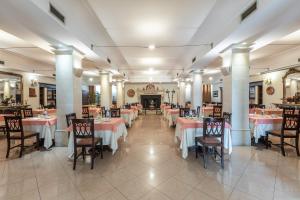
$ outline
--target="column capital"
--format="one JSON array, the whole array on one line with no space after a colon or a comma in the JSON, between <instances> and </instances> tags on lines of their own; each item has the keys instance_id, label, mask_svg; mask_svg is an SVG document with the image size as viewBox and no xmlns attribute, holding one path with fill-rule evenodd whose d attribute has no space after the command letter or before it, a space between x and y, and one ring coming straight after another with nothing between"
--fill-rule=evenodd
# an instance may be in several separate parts
<instances>
[{"instance_id":1,"label":"column capital","mask_svg":"<svg viewBox=\"0 0 300 200\"><path fill-rule=\"evenodd\" d=\"M198 69L200 70L196 70L191 73L194 75L203 75L204 73L204 69Z\"/></svg>"},{"instance_id":2,"label":"column capital","mask_svg":"<svg viewBox=\"0 0 300 200\"><path fill-rule=\"evenodd\" d=\"M232 53L243 53L250 52L252 44L243 43L241 44L233 44L231 47Z\"/></svg>"},{"instance_id":3,"label":"column capital","mask_svg":"<svg viewBox=\"0 0 300 200\"><path fill-rule=\"evenodd\" d=\"M72 46L68 45L52 45L52 49L53 47L54 49L53 51L55 55L72 55L72 54L76 56L80 59L83 59L84 58L84 54Z\"/></svg>"},{"instance_id":4,"label":"column capital","mask_svg":"<svg viewBox=\"0 0 300 200\"><path fill-rule=\"evenodd\" d=\"M111 73L108 71L104 70L100 70L99 73L101 75L109 75Z\"/></svg>"}]
</instances>

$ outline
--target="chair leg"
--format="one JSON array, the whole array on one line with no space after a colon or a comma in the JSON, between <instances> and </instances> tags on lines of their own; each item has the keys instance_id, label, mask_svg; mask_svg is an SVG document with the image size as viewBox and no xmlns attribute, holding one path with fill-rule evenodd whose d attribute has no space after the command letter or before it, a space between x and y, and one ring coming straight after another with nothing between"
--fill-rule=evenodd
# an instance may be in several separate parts
<instances>
[{"instance_id":1,"label":"chair leg","mask_svg":"<svg viewBox=\"0 0 300 200\"><path fill-rule=\"evenodd\" d=\"M77 148L75 148L74 153L73 167L73 170L77 169L76 168L77 152Z\"/></svg>"},{"instance_id":2,"label":"chair leg","mask_svg":"<svg viewBox=\"0 0 300 200\"><path fill-rule=\"evenodd\" d=\"M36 138L36 147L39 151L39 135L37 135Z\"/></svg>"},{"instance_id":3,"label":"chair leg","mask_svg":"<svg viewBox=\"0 0 300 200\"><path fill-rule=\"evenodd\" d=\"M296 148L297 156L300 156L299 147L299 137L300 136L296 137L296 141L295 142Z\"/></svg>"},{"instance_id":4,"label":"chair leg","mask_svg":"<svg viewBox=\"0 0 300 200\"><path fill-rule=\"evenodd\" d=\"M205 152L203 152L204 166L205 170L207 167L207 152L208 150L206 146L203 146L203 151Z\"/></svg>"},{"instance_id":5,"label":"chair leg","mask_svg":"<svg viewBox=\"0 0 300 200\"><path fill-rule=\"evenodd\" d=\"M19 157L23 157L22 156L24 148L24 139L21 139L21 147Z\"/></svg>"},{"instance_id":6,"label":"chair leg","mask_svg":"<svg viewBox=\"0 0 300 200\"><path fill-rule=\"evenodd\" d=\"M94 166L95 152L95 146L92 147L91 161L91 168L92 170Z\"/></svg>"},{"instance_id":7,"label":"chair leg","mask_svg":"<svg viewBox=\"0 0 300 200\"><path fill-rule=\"evenodd\" d=\"M9 156L10 150L10 140L7 136L7 149L6 158L10 157Z\"/></svg>"},{"instance_id":8,"label":"chair leg","mask_svg":"<svg viewBox=\"0 0 300 200\"><path fill-rule=\"evenodd\" d=\"M266 133L265 140L266 149L268 149L269 145L269 140L268 133Z\"/></svg>"},{"instance_id":9,"label":"chair leg","mask_svg":"<svg viewBox=\"0 0 300 200\"><path fill-rule=\"evenodd\" d=\"M85 147L82 147L82 155L84 161L85 159L85 155L86 151Z\"/></svg>"},{"instance_id":10,"label":"chair leg","mask_svg":"<svg viewBox=\"0 0 300 200\"><path fill-rule=\"evenodd\" d=\"M195 148L196 158L198 158L198 144L195 138Z\"/></svg>"},{"instance_id":11,"label":"chair leg","mask_svg":"<svg viewBox=\"0 0 300 200\"><path fill-rule=\"evenodd\" d=\"M283 156L285 156L284 142L284 138L282 136L281 139L281 151Z\"/></svg>"},{"instance_id":12,"label":"chair leg","mask_svg":"<svg viewBox=\"0 0 300 200\"><path fill-rule=\"evenodd\" d=\"M101 147L101 159L103 159L103 140L102 138L100 143Z\"/></svg>"},{"instance_id":13,"label":"chair leg","mask_svg":"<svg viewBox=\"0 0 300 200\"><path fill-rule=\"evenodd\" d=\"M221 166L223 170L224 168L224 148L222 144L221 149Z\"/></svg>"}]
</instances>

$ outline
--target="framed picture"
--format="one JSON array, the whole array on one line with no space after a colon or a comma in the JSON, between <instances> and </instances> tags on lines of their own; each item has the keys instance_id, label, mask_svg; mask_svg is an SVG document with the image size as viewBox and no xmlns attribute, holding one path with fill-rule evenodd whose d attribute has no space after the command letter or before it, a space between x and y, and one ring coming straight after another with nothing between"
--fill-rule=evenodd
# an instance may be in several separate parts
<instances>
[{"instance_id":1,"label":"framed picture","mask_svg":"<svg viewBox=\"0 0 300 200\"><path fill-rule=\"evenodd\" d=\"M35 88L29 88L29 97L36 97L37 95L36 96L36 92Z\"/></svg>"},{"instance_id":2,"label":"framed picture","mask_svg":"<svg viewBox=\"0 0 300 200\"><path fill-rule=\"evenodd\" d=\"M249 99L255 99L256 95L255 94L255 86L251 86L250 88L249 86Z\"/></svg>"},{"instance_id":3,"label":"framed picture","mask_svg":"<svg viewBox=\"0 0 300 200\"><path fill-rule=\"evenodd\" d=\"M218 97L218 90L214 91L213 92L213 97Z\"/></svg>"}]
</instances>

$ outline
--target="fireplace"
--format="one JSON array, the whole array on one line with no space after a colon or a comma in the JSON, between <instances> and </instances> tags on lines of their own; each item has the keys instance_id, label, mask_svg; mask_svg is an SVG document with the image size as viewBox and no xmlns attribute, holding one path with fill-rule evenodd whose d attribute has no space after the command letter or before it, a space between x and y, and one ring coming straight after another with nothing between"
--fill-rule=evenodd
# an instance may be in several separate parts
<instances>
[{"instance_id":1,"label":"fireplace","mask_svg":"<svg viewBox=\"0 0 300 200\"><path fill-rule=\"evenodd\" d=\"M141 100L141 103L143 107L144 108L149 109L160 108L161 102L161 95L142 95L140 96Z\"/></svg>"}]
</instances>

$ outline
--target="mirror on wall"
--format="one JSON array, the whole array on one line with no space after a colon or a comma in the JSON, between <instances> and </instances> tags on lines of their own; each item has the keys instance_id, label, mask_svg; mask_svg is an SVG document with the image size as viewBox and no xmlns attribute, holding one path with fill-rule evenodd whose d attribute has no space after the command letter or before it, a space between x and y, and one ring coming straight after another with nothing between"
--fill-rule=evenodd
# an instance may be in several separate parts
<instances>
[{"instance_id":1,"label":"mirror on wall","mask_svg":"<svg viewBox=\"0 0 300 200\"><path fill-rule=\"evenodd\" d=\"M21 75L5 72L0 72L0 104L2 105L17 104L21 104L22 102L22 77Z\"/></svg>"},{"instance_id":2,"label":"mirror on wall","mask_svg":"<svg viewBox=\"0 0 300 200\"><path fill-rule=\"evenodd\" d=\"M291 103L300 104L300 69L294 68L290 69L289 69L283 78L283 103Z\"/></svg>"}]
</instances>

